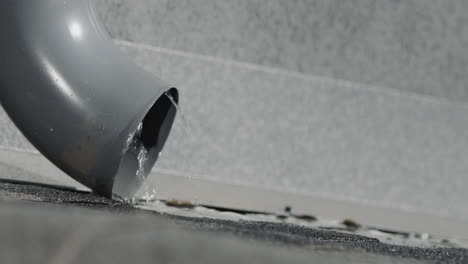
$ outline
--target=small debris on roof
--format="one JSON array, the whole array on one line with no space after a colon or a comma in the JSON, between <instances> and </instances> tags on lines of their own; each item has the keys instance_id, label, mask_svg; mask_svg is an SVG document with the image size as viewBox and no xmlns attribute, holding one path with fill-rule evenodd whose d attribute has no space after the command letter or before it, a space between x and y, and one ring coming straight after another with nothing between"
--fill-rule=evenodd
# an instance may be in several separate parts
<instances>
[{"instance_id":1,"label":"small debris on roof","mask_svg":"<svg viewBox=\"0 0 468 264\"><path fill-rule=\"evenodd\" d=\"M298 219L310 222L317 221L317 218L315 216L309 215L303 214L305 215L291 215Z\"/></svg>"},{"instance_id":2,"label":"small debris on roof","mask_svg":"<svg viewBox=\"0 0 468 264\"><path fill-rule=\"evenodd\" d=\"M276 215L276 218L280 220L285 220L289 217L286 215Z\"/></svg>"},{"instance_id":3,"label":"small debris on roof","mask_svg":"<svg viewBox=\"0 0 468 264\"><path fill-rule=\"evenodd\" d=\"M172 199L174 200L169 200L165 201L165 204L168 206L175 207L179 208L192 209L196 207L196 205L189 201L187 201Z\"/></svg>"},{"instance_id":4,"label":"small debris on roof","mask_svg":"<svg viewBox=\"0 0 468 264\"><path fill-rule=\"evenodd\" d=\"M351 219L346 219L342 221L342 224L349 228L354 229L358 229L362 226L360 224L355 221Z\"/></svg>"},{"instance_id":5,"label":"small debris on roof","mask_svg":"<svg viewBox=\"0 0 468 264\"><path fill-rule=\"evenodd\" d=\"M430 238L430 235L427 233L416 233L415 236L416 238L426 240Z\"/></svg>"}]
</instances>

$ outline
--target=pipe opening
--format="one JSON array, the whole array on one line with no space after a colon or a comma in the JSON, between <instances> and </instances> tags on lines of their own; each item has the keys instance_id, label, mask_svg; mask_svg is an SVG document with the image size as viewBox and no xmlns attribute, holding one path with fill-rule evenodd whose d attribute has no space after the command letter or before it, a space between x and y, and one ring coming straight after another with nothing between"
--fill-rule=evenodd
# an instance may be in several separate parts
<instances>
[{"instance_id":1,"label":"pipe opening","mask_svg":"<svg viewBox=\"0 0 468 264\"><path fill-rule=\"evenodd\" d=\"M133 197L152 169L160 154L169 135L178 107L177 105L179 97L178 92L176 88L171 88L158 98L147 113L135 131L128 137L121 161L116 175L114 181L113 190L113 194L118 197L127 200Z\"/></svg>"},{"instance_id":2,"label":"pipe opening","mask_svg":"<svg viewBox=\"0 0 468 264\"><path fill-rule=\"evenodd\" d=\"M142 125L142 129L140 137L141 141L143 145L146 149L150 149L158 144L160 137L165 140L167 138L169 131L164 130L164 123L171 120L166 120L170 111L177 107L173 102L178 103L178 94L177 89L172 88L166 92L166 94L160 97L151 108L143 120ZM171 97L173 100L172 102Z\"/></svg>"}]
</instances>

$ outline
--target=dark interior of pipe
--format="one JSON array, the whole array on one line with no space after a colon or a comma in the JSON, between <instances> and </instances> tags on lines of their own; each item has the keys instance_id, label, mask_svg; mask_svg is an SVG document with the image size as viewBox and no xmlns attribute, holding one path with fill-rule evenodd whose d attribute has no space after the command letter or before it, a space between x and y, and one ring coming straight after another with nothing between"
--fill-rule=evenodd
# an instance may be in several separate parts
<instances>
[{"instance_id":1,"label":"dark interior of pipe","mask_svg":"<svg viewBox=\"0 0 468 264\"><path fill-rule=\"evenodd\" d=\"M162 96L156 101L143 120L143 126L141 134L140 139L142 143L146 149L150 149L158 144L158 140L161 139L166 140L169 131L164 131L163 129L166 122L171 122L171 120L167 120L168 114L171 109L176 107L173 103L169 97L170 96L176 104L178 101L178 93L176 89L172 88L166 92L166 96Z\"/></svg>"}]
</instances>

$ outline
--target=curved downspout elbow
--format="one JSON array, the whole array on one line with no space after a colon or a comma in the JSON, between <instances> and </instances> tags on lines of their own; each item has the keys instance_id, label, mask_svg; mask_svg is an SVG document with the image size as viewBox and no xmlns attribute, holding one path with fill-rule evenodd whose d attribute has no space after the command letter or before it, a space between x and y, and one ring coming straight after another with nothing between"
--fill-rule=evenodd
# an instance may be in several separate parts
<instances>
[{"instance_id":1,"label":"curved downspout elbow","mask_svg":"<svg viewBox=\"0 0 468 264\"><path fill-rule=\"evenodd\" d=\"M3 38L0 54L0 102L12 120L29 141L46 157L64 172L101 195L110 197L114 194L126 198L132 197L150 171L157 159L169 134L177 110L167 93L178 102L178 92L160 80L151 76L127 59L114 45L95 15L90 0L1 0L0 5L0 34Z\"/></svg>"}]
</instances>

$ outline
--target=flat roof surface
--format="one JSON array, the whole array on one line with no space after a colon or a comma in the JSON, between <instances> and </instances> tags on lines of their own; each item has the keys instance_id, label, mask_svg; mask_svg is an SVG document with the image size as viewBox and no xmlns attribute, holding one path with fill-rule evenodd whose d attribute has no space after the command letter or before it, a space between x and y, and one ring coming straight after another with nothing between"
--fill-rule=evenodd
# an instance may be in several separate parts
<instances>
[{"instance_id":1,"label":"flat roof surface","mask_svg":"<svg viewBox=\"0 0 468 264\"><path fill-rule=\"evenodd\" d=\"M423 248L400 246L383 243L376 239L363 236L300 226L291 224L251 221L235 221L203 218L183 217L135 208L128 204L106 199L85 191L81 191L49 185L33 184L9 181L0 181L0 237L2 245L0 255L6 263L87 263L91 262L110 263L128 263L132 261L157 261L165 263L206 263L212 262L235 263L244 262L269 263L359 263L466 263L468 259L468 250L448 247Z\"/></svg>"}]
</instances>

